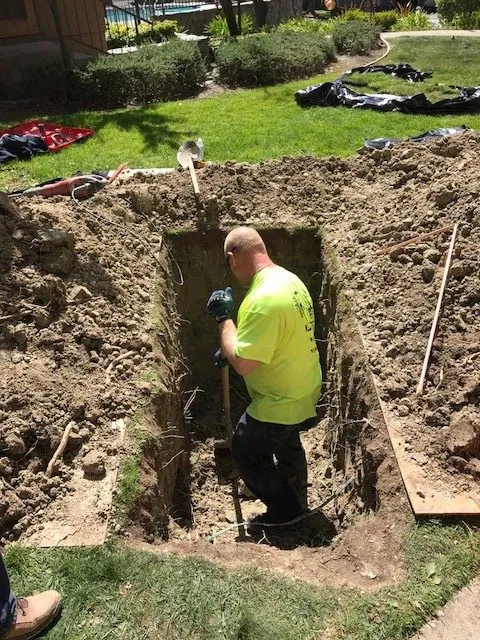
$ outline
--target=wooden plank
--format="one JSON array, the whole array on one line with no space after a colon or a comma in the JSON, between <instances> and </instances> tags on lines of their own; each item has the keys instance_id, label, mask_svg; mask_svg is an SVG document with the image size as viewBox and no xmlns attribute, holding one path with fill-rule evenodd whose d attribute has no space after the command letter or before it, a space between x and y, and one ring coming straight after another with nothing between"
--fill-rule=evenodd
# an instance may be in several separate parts
<instances>
[{"instance_id":1,"label":"wooden plank","mask_svg":"<svg viewBox=\"0 0 480 640\"><path fill-rule=\"evenodd\" d=\"M378 401L392 445L410 503L415 516L422 517L442 516L447 517L480 516L480 484L477 491L471 493L459 490L451 485L449 476L446 471L443 479L436 476L434 484L431 477L431 465L424 467L414 459L418 452L411 453L407 447L407 441L402 422L398 420L381 398L379 391L379 383L375 376L371 374L372 379ZM365 353L368 358L368 348L359 325L357 325ZM436 470L440 469L439 465Z\"/></svg>"},{"instance_id":2,"label":"wooden plank","mask_svg":"<svg viewBox=\"0 0 480 640\"><path fill-rule=\"evenodd\" d=\"M448 482L448 476L446 472L446 479L442 482L438 479L434 486L428 474L429 466L425 469L416 462L406 448L407 443L402 429L395 417L389 410L379 396L377 388L377 395L389 435L411 506L416 516L480 516L480 485L479 491L476 495L454 490Z\"/></svg>"}]
</instances>

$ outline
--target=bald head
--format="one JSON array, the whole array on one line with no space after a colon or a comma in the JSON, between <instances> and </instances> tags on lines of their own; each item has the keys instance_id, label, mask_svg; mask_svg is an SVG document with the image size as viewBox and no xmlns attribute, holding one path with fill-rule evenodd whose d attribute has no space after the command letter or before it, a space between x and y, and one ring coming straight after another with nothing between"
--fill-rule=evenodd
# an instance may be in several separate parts
<instances>
[{"instance_id":1,"label":"bald head","mask_svg":"<svg viewBox=\"0 0 480 640\"><path fill-rule=\"evenodd\" d=\"M262 269L273 265L260 234L252 228L248 227L238 227L230 232L225 239L224 248L224 254L227 259L233 273L239 282L244 285L248 285L256 273Z\"/></svg>"},{"instance_id":2,"label":"bald head","mask_svg":"<svg viewBox=\"0 0 480 640\"><path fill-rule=\"evenodd\" d=\"M248 227L238 227L230 232L225 239L224 250L225 256L230 252L247 253L251 254L257 253L266 255L267 251L264 243L259 233L255 229Z\"/></svg>"}]
</instances>

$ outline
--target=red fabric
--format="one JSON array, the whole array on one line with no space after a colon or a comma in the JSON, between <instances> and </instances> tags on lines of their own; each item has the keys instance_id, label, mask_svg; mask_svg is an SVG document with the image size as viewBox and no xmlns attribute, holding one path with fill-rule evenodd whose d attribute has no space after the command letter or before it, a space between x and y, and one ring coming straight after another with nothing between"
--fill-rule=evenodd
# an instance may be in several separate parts
<instances>
[{"instance_id":1,"label":"red fabric","mask_svg":"<svg viewBox=\"0 0 480 640\"><path fill-rule=\"evenodd\" d=\"M23 136L30 135L41 137L48 146L50 152L56 152L73 143L86 139L94 134L93 130L85 128L75 128L35 120L22 123L6 130L0 130L0 135L7 134L11 134Z\"/></svg>"}]
</instances>

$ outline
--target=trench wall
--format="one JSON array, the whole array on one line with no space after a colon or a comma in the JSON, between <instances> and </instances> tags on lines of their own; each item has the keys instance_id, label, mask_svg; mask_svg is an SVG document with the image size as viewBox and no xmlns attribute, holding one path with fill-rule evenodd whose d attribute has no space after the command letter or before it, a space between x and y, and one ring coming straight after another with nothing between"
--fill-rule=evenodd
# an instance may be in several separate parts
<instances>
[{"instance_id":1,"label":"trench wall","mask_svg":"<svg viewBox=\"0 0 480 640\"><path fill-rule=\"evenodd\" d=\"M165 236L162 268L158 272L157 325L158 354L161 362L158 385L153 399L152 424L150 435L143 449L142 468L143 492L134 511L146 531L167 538L170 516L189 528L193 522L189 485L191 436L198 441L216 436L215 427L203 433L195 430L195 419L191 424L185 420L183 407L192 390L199 386L202 390L192 406L194 413L201 414L219 400L218 372L213 365L213 354L218 347L217 327L206 311L207 297L215 289L231 285L238 305L245 292L234 282L224 259L222 247L225 233L217 230L168 232ZM308 286L314 301L317 319L316 333L324 379L324 394L320 403L323 416L328 418L324 447L330 456L333 468L332 487L336 491L349 479L352 483L335 504L340 523L351 514L376 509L378 505L377 470L385 455L384 441L378 424L379 414L367 364L354 318L349 305L335 254L313 229L266 229L260 230L274 261L297 273ZM238 403L234 403L233 419L245 409L246 403ZM237 376L232 385L241 389L243 383Z\"/></svg>"}]
</instances>

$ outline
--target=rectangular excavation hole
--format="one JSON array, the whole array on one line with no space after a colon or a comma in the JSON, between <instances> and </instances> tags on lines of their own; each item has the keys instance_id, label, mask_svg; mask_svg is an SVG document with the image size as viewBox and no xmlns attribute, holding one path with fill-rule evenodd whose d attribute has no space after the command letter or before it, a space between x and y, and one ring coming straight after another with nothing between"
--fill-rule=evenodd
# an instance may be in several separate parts
<instances>
[{"instance_id":1,"label":"rectangular excavation hole","mask_svg":"<svg viewBox=\"0 0 480 640\"><path fill-rule=\"evenodd\" d=\"M230 486L219 485L214 463L213 440L224 435L220 374L213 364L213 355L218 347L217 326L207 313L206 300L214 289L233 286L236 309L246 292L235 282L223 256L224 231L169 231L164 237L168 250L170 279L164 286L169 297L174 292L177 318L177 338L185 369L178 386L168 398L164 397L156 414L160 434L166 432L165 415L173 413L165 408L165 402L170 407L181 399L184 405L195 393L181 426L177 411L177 429L185 438L186 455L178 457L176 468L168 467L168 483L164 476L165 463L172 458L172 450L165 451L160 440L157 450L156 468L161 501L170 516L158 526L164 537L202 536L235 522ZM278 229L269 228L260 230L273 260L298 275L308 287L314 302L316 317L316 334L324 380L324 394L320 402L319 425L302 436L309 464L309 507L316 506L350 479L351 483L329 507L328 512L337 529L349 521L354 514L376 508L375 465L369 458L365 427L369 409L364 397L364 364L358 356L358 344L351 346L352 335L343 336L342 319L338 301L340 284L331 272L331 258L320 236L309 228ZM242 378L231 371L232 421L234 425L249 403ZM325 538L320 535L311 537L306 543L325 543ZM179 268L183 274L183 286L176 283ZM250 513L249 501L244 499L244 513Z\"/></svg>"}]
</instances>

